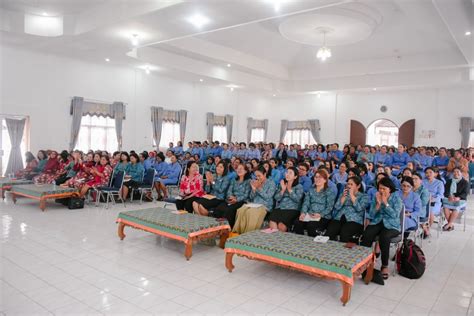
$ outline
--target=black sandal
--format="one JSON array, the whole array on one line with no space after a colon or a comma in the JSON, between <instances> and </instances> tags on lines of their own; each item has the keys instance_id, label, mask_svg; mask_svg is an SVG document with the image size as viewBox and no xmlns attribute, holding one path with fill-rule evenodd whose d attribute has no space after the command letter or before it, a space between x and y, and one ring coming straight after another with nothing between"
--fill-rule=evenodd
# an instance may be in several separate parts
<instances>
[{"instance_id":1,"label":"black sandal","mask_svg":"<svg viewBox=\"0 0 474 316\"><path fill-rule=\"evenodd\" d=\"M389 272L381 272L381 273L383 280L387 280L389 276ZM388 267L381 267L381 271L384 269L388 269Z\"/></svg>"},{"instance_id":2,"label":"black sandal","mask_svg":"<svg viewBox=\"0 0 474 316\"><path fill-rule=\"evenodd\" d=\"M446 231L450 231L454 230L454 226L449 226L446 230Z\"/></svg>"}]
</instances>

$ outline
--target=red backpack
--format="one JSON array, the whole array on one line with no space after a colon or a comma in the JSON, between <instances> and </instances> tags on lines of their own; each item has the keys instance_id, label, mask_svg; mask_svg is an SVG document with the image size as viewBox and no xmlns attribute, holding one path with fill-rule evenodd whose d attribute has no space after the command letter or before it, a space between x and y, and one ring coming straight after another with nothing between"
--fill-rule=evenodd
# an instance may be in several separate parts
<instances>
[{"instance_id":1,"label":"red backpack","mask_svg":"<svg viewBox=\"0 0 474 316\"><path fill-rule=\"evenodd\" d=\"M402 247L398 249L396 256L397 271L401 275L406 277L410 279L419 279L424 273L426 266L426 261L425 256L423 252L420 247L415 244L412 240L406 239L403 243Z\"/></svg>"}]
</instances>

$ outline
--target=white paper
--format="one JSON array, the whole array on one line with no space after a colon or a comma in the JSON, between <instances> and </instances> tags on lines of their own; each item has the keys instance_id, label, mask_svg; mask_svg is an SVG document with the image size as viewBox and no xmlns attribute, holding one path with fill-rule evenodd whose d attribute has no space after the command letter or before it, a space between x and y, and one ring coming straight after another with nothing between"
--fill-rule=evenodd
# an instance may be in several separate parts
<instances>
[{"instance_id":1,"label":"white paper","mask_svg":"<svg viewBox=\"0 0 474 316\"><path fill-rule=\"evenodd\" d=\"M318 217L316 218L312 217L309 213L306 213L305 218L304 216L303 222L316 221L320 221L320 218L322 217Z\"/></svg>"},{"instance_id":2,"label":"white paper","mask_svg":"<svg viewBox=\"0 0 474 316\"><path fill-rule=\"evenodd\" d=\"M315 242L322 243L326 243L329 239L329 237L327 236L317 236L313 239Z\"/></svg>"}]
</instances>

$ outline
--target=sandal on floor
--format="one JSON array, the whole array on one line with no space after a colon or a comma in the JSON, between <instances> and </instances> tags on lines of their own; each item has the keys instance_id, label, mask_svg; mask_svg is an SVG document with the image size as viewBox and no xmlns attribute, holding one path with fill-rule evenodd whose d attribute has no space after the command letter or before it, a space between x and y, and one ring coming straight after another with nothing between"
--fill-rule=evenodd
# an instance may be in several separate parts
<instances>
[{"instance_id":1,"label":"sandal on floor","mask_svg":"<svg viewBox=\"0 0 474 316\"><path fill-rule=\"evenodd\" d=\"M388 271L386 272L381 272L382 278L384 279L382 280L387 280L389 276L389 272ZM381 270L382 271L382 269L389 268L387 267L381 267Z\"/></svg>"},{"instance_id":2,"label":"sandal on floor","mask_svg":"<svg viewBox=\"0 0 474 316\"><path fill-rule=\"evenodd\" d=\"M379 258L380 256L380 252L376 252L375 255L376 258Z\"/></svg>"},{"instance_id":3,"label":"sandal on floor","mask_svg":"<svg viewBox=\"0 0 474 316\"><path fill-rule=\"evenodd\" d=\"M443 231L448 231L450 226L447 225L449 224L445 224L442 228Z\"/></svg>"},{"instance_id":4,"label":"sandal on floor","mask_svg":"<svg viewBox=\"0 0 474 316\"><path fill-rule=\"evenodd\" d=\"M454 226L449 226L446 230L446 231L450 231L454 230Z\"/></svg>"}]
</instances>

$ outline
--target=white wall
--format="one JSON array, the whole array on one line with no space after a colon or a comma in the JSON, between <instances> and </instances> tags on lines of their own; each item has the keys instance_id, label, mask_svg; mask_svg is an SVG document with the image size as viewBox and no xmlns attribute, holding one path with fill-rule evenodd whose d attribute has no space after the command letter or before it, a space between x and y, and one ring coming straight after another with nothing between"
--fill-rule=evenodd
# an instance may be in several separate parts
<instances>
[{"instance_id":1,"label":"white wall","mask_svg":"<svg viewBox=\"0 0 474 316\"><path fill-rule=\"evenodd\" d=\"M321 124L321 139L323 143L334 142L344 144L349 142L350 134L350 119L357 120L367 126L375 120L382 118L390 119L400 126L407 120L415 119L415 145L438 145L460 147L461 137L459 131L459 118L463 116L474 117L473 88L470 86L437 89L409 90L388 92L354 93L324 94L319 98L315 95L280 99L276 101L277 105L273 107L274 111L270 119L275 122L287 118L298 120L313 118L319 119ZM430 139L420 138L421 130L435 130L435 138ZM271 139L278 139L279 127L271 130L270 135ZM388 111L383 113L379 110L382 105L387 106Z\"/></svg>"},{"instance_id":2,"label":"white wall","mask_svg":"<svg viewBox=\"0 0 474 316\"><path fill-rule=\"evenodd\" d=\"M1 63L1 92L0 114L30 115L31 121L31 149L36 151L41 148L68 148L71 119L69 112L70 97L75 96L82 96L86 99L90 99L110 102L121 101L127 103L127 117L124 123L123 148L136 150L151 149L152 141L152 130L150 118L150 106L162 106L167 109L188 109L187 140L201 140L206 138L206 112L213 112L217 115L232 114L234 118L233 140L246 140L246 119L250 110L254 107L268 107L268 99L257 95L237 90L233 92L224 87L208 86L204 84L192 84L167 78L156 73L147 75L141 70L107 64L86 62L7 47L3 47Z\"/></svg>"},{"instance_id":3,"label":"white wall","mask_svg":"<svg viewBox=\"0 0 474 316\"><path fill-rule=\"evenodd\" d=\"M201 140L206 137L205 112L214 112L218 115L234 114L233 140L246 140L246 120L248 116L258 119L269 118L268 141L278 141L281 119L298 120L317 118L321 124L321 138L323 143L334 142L345 143L349 141L350 119L356 119L367 125L378 118L389 118L399 125L410 119L416 119L416 136L415 141L417 145L442 145L456 147L460 145L459 116L474 116L474 93L471 86L436 89L412 90L387 92L324 94L319 98L315 95L286 98L272 98L237 90L233 92L223 87L209 86L170 79L155 73L147 76L142 70L102 63L93 63L17 49L10 47L2 47L1 57L0 114L30 115L31 121L31 149L35 151L41 148L68 148L71 119L69 112L70 97L75 96L104 101L122 101L127 103L127 118L124 124L124 149L142 150L151 148L152 141L151 137L150 106L162 106L169 109L185 109L189 111L186 140ZM421 130L436 130L435 139L420 139ZM387 105L387 113L380 113L380 105Z\"/></svg>"}]
</instances>

